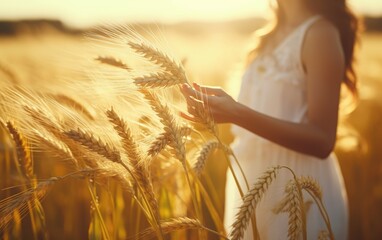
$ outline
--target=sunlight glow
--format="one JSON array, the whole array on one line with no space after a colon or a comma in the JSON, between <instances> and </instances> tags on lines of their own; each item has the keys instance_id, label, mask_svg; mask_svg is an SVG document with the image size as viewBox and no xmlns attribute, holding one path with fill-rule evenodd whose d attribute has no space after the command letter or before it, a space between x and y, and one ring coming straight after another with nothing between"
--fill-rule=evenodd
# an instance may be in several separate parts
<instances>
[{"instance_id":1,"label":"sunlight glow","mask_svg":"<svg viewBox=\"0 0 382 240\"><path fill-rule=\"evenodd\" d=\"M269 0L195 0L191 1L187 0L111 0L107 1L93 0L67 0L63 1L45 0L33 0L25 2L25 0L13 0L11 1L2 0L0 11L1 19L40 18L60 19L70 25L79 27L91 25L102 22L151 21L173 22L193 20L213 21L262 16L269 14ZM358 12L376 15L382 13L382 1L378 0L349 0Z\"/></svg>"}]
</instances>

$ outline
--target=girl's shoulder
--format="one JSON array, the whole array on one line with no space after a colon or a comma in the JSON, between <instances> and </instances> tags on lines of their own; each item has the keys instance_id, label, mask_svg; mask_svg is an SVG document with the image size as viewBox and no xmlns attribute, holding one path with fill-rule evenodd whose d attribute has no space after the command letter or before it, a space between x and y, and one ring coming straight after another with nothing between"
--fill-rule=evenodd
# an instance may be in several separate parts
<instances>
[{"instance_id":1,"label":"girl's shoulder","mask_svg":"<svg viewBox=\"0 0 382 240\"><path fill-rule=\"evenodd\" d=\"M305 41L309 43L309 42L313 42L322 43L321 41L326 42L329 40L338 40L340 37L339 31L335 25L327 19L323 17L321 17L316 21L314 22L306 32Z\"/></svg>"}]
</instances>

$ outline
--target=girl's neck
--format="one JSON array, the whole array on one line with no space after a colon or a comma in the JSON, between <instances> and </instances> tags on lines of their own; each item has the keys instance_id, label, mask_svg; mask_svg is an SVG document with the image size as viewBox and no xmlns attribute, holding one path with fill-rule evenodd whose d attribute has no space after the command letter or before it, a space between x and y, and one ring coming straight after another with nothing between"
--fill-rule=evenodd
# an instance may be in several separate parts
<instances>
[{"instance_id":1,"label":"girl's neck","mask_svg":"<svg viewBox=\"0 0 382 240\"><path fill-rule=\"evenodd\" d=\"M280 24L285 28L293 28L297 26L307 19L315 14L311 11L309 9L301 0L293 0L285 1L281 0L279 4L280 4L279 8L280 7L284 13L285 18L283 22Z\"/></svg>"}]
</instances>

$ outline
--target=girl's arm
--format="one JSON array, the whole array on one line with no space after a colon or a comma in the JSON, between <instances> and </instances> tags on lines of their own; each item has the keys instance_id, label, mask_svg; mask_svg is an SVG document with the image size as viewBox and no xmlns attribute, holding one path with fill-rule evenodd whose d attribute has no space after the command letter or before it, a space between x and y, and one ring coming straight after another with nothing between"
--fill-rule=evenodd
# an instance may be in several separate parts
<instances>
[{"instance_id":1,"label":"girl's arm","mask_svg":"<svg viewBox=\"0 0 382 240\"><path fill-rule=\"evenodd\" d=\"M292 150L324 159L331 153L335 145L338 116L338 110L341 82L344 76L344 58L338 32L334 26L327 21L318 21L307 33L302 51L302 59L307 77L307 85L308 119L307 123L294 123L267 116L249 108L235 101L226 93L222 89L202 86L194 84L194 89L183 84L182 90L188 101L198 101L203 100L204 104L209 110L217 123L222 123L229 122L242 127L262 137ZM183 117L193 121L192 111L188 114L182 113Z\"/></svg>"}]
</instances>

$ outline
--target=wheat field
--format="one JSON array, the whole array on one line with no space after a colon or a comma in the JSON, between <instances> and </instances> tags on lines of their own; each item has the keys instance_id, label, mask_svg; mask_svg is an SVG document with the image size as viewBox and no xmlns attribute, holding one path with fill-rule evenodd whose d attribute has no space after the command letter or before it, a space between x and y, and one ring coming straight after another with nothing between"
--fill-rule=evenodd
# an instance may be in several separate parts
<instances>
[{"instance_id":1,"label":"wheat field","mask_svg":"<svg viewBox=\"0 0 382 240\"><path fill-rule=\"evenodd\" d=\"M7 239L31 238L70 239L150 239L223 239L226 234L223 225L225 172L229 166L223 160L228 153L227 146L232 139L228 125L216 127L206 113L199 111L201 122L193 126L178 117L176 112L186 107L174 84L190 81L221 86L235 96L239 88L242 61L250 42L252 27L240 28L236 26L187 24L180 26L134 28L134 31L154 42L166 53L177 57L184 67L151 49L149 45L139 44L140 37L131 33L126 39L113 36L114 41L105 40L108 36L125 29L115 29L94 40L93 33L77 36L46 30L36 34L26 33L1 39L0 72L3 102L10 104L1 108L3 121L0 162L0 201L21 191L20 197L37 199L18 207L19 211L10 213L13 220L3 237ZM351 239L379 239L382 235L378 224L382 215L382 171L380 143L382 132L380 125L382 113L382 99L378 94L382 87L380 80L382 51L379 45L382 35L365 33L359 56L360 89L361 97L357 108L341 122L336 150L344 175L349 197ZM251 208L246 208L262 198L256 188L245 197L241 219L250 222ZM288 194L296 194L296 202L302 201L292 182L285 183ZM232 239L239 239L243 226L239 225L231 235ZM298 187L313 180L302 178ZM165 69L168 75L159 74L157 69ZM29 92L30 88L39 90L40 95ZM19 86L11 89L6 82ZM126 43L120 52L121 39ZM302 232L304 223L297 223ZM7 209L0 208L1 213L7 213Z\"/></svg>"}]
</instances>

